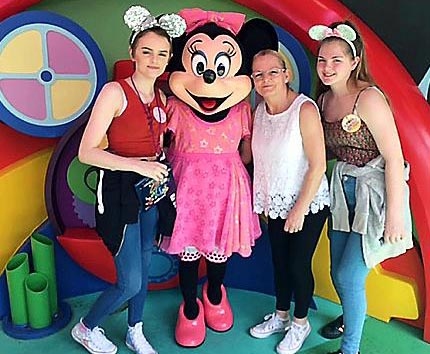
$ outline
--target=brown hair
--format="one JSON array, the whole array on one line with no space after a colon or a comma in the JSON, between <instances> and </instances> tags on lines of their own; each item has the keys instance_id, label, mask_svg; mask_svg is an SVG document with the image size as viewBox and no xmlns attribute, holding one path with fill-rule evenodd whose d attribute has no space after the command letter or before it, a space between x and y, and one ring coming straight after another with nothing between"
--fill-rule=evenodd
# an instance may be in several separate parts
<instances>
[{"instance_id":1,"label":"brown hair","mask_svg":"<svg viewBox=\"0 0 430 354\"><path fill-rule=\"evenodd\" d=\"M357 29L356 26L349 21L342 22L337 22L333 23L327 26L334 29L341 24L345 24L353 28L356 33L356 39L352 42L356 49L357 55L360 59L355 69L351 71L349 79L351 81L355 84L359 81L363 81L369 83L370 85L374 85L374 81L368 69L367 58L365 51L364 44L360 34ZM350 46L346 41L340 38L335 36L330 36L332 37L327 37L320 42L319 49L325 43L338 42L342 44L345 49L345 53L351 56L352 59L354 59L354 55ZM317 86L316 92L318 98L323 92L328 91L329 87L325 85L319 79Z\"/></svg>"},{"instance_id":2,"label":"brown hair","mask_svg":"<svg viewBox=\"0 0 430 354\"><path fill-rule=\"evenodd\" d=\"M150 32L152 32L158 35L167 39L170 45L170 53L172 50L172 42L171 38L164 29L163 29L159 27L152 27L142 31L140 31L136 36L134 31L132 33L129 40L130 44L130 47L132 51L132 55L134 56L136 49L138 41L138 40L146 34Z\"/></svg>"}]
</instances>

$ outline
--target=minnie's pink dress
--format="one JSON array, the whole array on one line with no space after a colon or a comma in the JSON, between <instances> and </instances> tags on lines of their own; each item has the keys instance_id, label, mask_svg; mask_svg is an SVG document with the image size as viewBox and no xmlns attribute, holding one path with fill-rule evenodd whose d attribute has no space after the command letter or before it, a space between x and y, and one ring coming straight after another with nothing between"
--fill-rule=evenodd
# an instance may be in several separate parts
<instances>
[{"instance_id":1,"label":"minnie's pink dress","mask_svg":"<svg viewBox=\"0 0 430 354\"><path fill-rule=\"evenodd\" d=\"M176 98L170 98L168 102L168 111L170 119L168 127L174 134L174 143L170 150L169 155L177 188L177 217L170 242L165 249L168 253L177 254L184 252L185 248L192 246L204 255L212 252L229 257L234 251L245 257L251 255L251 248L261 233L258 216L252 210L250 179L238 153L238 148L241 138L250 137L250 109L249 104L242 102L231 108L229 114L221 121L213 123L205 122L198 118L188 106Z\"/></svg>"}]
</instances>

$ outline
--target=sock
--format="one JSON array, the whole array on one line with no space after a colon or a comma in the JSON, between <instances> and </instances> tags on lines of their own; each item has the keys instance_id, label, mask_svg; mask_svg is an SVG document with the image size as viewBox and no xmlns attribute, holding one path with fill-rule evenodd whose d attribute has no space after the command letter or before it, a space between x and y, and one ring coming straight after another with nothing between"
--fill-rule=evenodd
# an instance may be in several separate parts
<instances>
[{"instance_id":1,"label":"sock","mask_svg":"<svg viewBox=\"0 0 430 354\"><path fill-rule=\"evenodd\" d=\"M180 261L179 266L179 278L180 288L183 296L184 302L184 314L187 319L191 320L196 319L199 313L199 309L197 301L197 290L198 274L198 270L200 259L194 261Z\"/></svg>"},{"instance_id":2,"label":"sock","mask_svg":"<svg viewBox=\"0 0 430 354\"><path fill-rule=\"evenodd\" d=\"M214 305L219 305L222 299L221 285L224 283L223 282L226 270L227 262L221 263L216 263L206 260L207 272L208 281L207 294L209 301Z\"/></svg>"}]
</instances>

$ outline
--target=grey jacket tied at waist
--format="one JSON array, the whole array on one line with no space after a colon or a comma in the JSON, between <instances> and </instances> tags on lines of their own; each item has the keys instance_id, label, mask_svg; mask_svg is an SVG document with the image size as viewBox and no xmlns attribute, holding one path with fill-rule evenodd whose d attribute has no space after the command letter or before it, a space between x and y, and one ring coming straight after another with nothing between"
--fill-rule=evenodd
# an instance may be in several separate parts
<instances>
[{"instance_id":1,"label":"grey jacket tied at waist","mask_svg":"<svg viewBox=\"0 0 430 354\"><path fill-rule=\"evenodd\" d=\"M362 246L365 263L370 268L375 266L384 260L405 253L408 248L413 248L411 215L409 203L409 188L406 182L409 178L409 164L405 161L404 176L404 228L406 232L401 241L391 244L382 242L385 223L386 202L385 179L385 161L381 155L361 167L342 162L337 162L332 173L330 193L331 200L332 226L333 230L348 232L352 231L362 234ZM356 199L355 214L351 227L349 223L349 214L342 181L344 174L356 178Z\"/></svg>"}]
</instances>

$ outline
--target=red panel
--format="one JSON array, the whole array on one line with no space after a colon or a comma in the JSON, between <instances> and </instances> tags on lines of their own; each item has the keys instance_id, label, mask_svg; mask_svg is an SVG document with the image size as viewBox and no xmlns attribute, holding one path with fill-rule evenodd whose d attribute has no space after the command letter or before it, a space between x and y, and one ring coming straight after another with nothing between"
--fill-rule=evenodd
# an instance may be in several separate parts
<instances>
[{"instance_id":1,"label":"red panel","mask_svg":"<svg viewBox=\"0 0 430 354\"><path fill-rule=\"evenodd\" d=\"M58 139L46 138L42 138L26 135L16 131L8 126L0 122L0 146L1 150L0 159L0 170L20 160L37 152L53 146L58 142Z\"/></svg>"},{"instance_id":2,"label":"red panel","mask_svg":"<svg viewBox=\"0 0 430 354\"><path fill-rule=\"evenodd\" d=\"M113 79L116 80L123 79L128 77L132 75L134 71L134 65L132 61L130 60L120 60L116 62L115 62L113 70Z\"/></svg>"},{"instance_id":3,"label":"red panel","mask_svg":"<svg viewBox=\"0 0 430 354\"><path fill-rule=\"evenodd\" d=\"M31 6L40 2L40 0L1 0L0 3L0 21L8 17L24 10Z\"/></svg>"},{"instance_id":4,"label":"red panel","mask_svg":"<svg viewBox=\"0 0 430 354\"><path fill-rule=\"evenodd\" d=\"M116 282L116 271L114 261L112 255L94 229L86 228L67 228L63 234L57 237L58 241L72 259L85 270L101 279L113 284ZM160 290L173 288L178 286L179 282L177 275L166 281L161 283L149 283L149 290ZM199 278L203 277L206 273L205 262L201 262L199 269Z\"/></svg>"},{"instance_id":5,"label":"red panel","mask_svg":"<svg viewBox=\"0 0 430 354\"><path fill-rule=\"evenodd\" d=\"M115 62L113 72L113 80L117 80L126 78L132 75L134 71L134 65L132 61L128 59L124 60L120 60ZM157 79L156 84L164 93L169 94L171 93L168 84L168 73L164 73Z\"/></svg>"},{"instance_id":6,"label":"red panel","mask_svg":"<svg viewBox=\"0 0 430 354\"><path fill-rule=\"evenodd\" d=\"M83 268L92 274L112 284L116 282L116 271L112 255L106 247L103 242L94 229L86 228L70 228L65 230L64 234L57 237L59 242L73 260Z\"/></svg>"}]
</instances>

